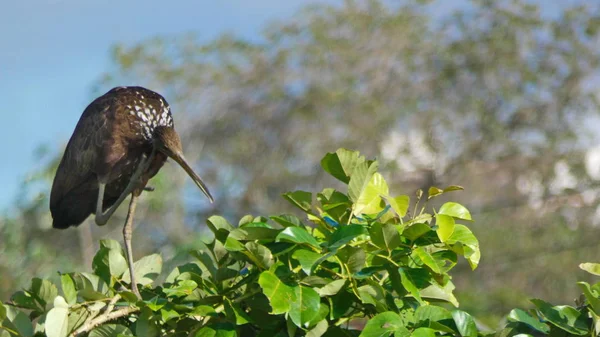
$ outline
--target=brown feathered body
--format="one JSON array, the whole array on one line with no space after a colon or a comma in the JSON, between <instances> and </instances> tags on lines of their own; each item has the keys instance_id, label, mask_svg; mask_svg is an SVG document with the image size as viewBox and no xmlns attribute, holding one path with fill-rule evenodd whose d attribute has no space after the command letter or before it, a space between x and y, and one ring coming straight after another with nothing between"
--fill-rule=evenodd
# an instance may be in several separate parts
<instances>
[{"instance_id":1,"label":"brown feathered body","mask_svg":"<svg viewBox=\"0 0 600 337\"><path fill-rule=\"evenodd\" d=\"M173 141L180 145L180 139L174 131L174 124L168 103L160 94L141 87L119 87L111 90L91 103L84 111L66 148L55 177L51 190L50 205L54 228L66 228L79 225L91 214L95 212L98 195L99 183L106 183L103 206L106 210L114 204L125 189L141 160L143 155L149 156L157 139L157 134L166 134L177 138ZM133 193L141 193L148 180L154 176L163 165L167 158L165 153L156 151L151 163L142 175L137 188Z\"/></svg>"}]
</instances>

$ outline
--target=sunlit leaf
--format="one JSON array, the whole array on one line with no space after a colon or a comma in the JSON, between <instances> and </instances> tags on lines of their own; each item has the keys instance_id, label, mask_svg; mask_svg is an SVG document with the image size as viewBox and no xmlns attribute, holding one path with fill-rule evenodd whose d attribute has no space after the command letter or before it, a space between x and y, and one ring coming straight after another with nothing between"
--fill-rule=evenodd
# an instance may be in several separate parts
<instances>
[{"instance_id":1,"label":"sunlit leaf","mask_svg":"<svg viewBox=\"0 0 600 337\"><path fill-rule=\"evenodd\" d=\"M295 288L285 283L272 271L268 270L261 273L258 282L263 290L263 292L268 299L272 309L271 313L276 315L285 313L289 311L292 302L296 301Z\"/></svg>"},{"instance_id":2,"label":"sunlit leaf","mask_svg":"<svg viewBox=\"0 0 600 337\"><path fill-rule=\"evenodd\" d=\"M562 306L553 306L543 300L537 299L531 299L530 301L535 304L540 314L548 321L559 328L572 334L579 335L587 335L589 332L585 315L580 312L573 307L564 305Z\"/></svg>"},{"instance_id":3,"label":"sunlit leaf","mask_svg":"<svg viewBox=\"0 0 600 337\"><path fill-rule=\"evenodd\" d=\"M392 208L400 217L404 217L406 214L408 210L410 202L410 197L406 195L402 195L393 198L391 197L387 197L386 199L388 203Z\"/></svg>"},{"instance_id":4,"label":"sunlit leaf","mask_svg":"<svg viewBox=\"0 0 600 337\"><path fill-rule=\"evenodd\" d=\"M579 266L579 268L590 273L594 275L600 276L600 264L598 263L581 263Z\"/></svg>"},{"instance_id":5,"label":"sunlit leaf","mask_svg":"<svg viewBox=\"0 0 600 337\"><path fill-rule=\"evenodd\" d=\"M438 214L442 214L450 216L456 218L466 220L472 220L470 212L463 206L457 203L453 202L447 202L442 205L438 211Z\"/></svg>"},{"instance_id":6,"label":"sunlit leaf","mask_svg":"<svg viewBox=\"0 0 600 337\"><path fill-rule=\"evenodd\" d=\"M54 300L54 306L48 313L46 317L45 325L46 335L49 337L66 337L68 332L68 313L69 315L68 305L62 296L57 296Z\"/></svg>"},{"instance_id":7,"label":"sunlit leaf","mask_svg":"<svg viewBox=\"0 0 600 337\"><path fill-rule=\"evenodd\" d=\"M441 214L436 214L436 224L438 227L437 231L436 231L441 242L446 242L451 236L454 231L455 227L455 222L453 217L447 215Z\"/></svg>"},{"instance_id":8,"label":"sunlit leaf","mask_svg":"<svg viewBox=\"0 0 600 337\"><path fill-rule=\"evenodd\" d=\"M359 337L382 337L395 335L398 336L403 335L406 333L410 334L405 326L406 324L400 315L391 311L380 313L368 320Z\"/></svg>"},{"instance_id":9,"label":"sunlit leaf","mask_svg":"<svg viewBox=\"0 0 600 337\"><path fill-rule=\"evenodd\" d=\"M478 333L477 327L472 317L467 313L463 311L459 310L452 310L452 316L457 328L461 336L466 337L477 337Z\"/></svg>"},{"instance_id":10,"label":"sunlit leaf","mask_svg":"<svg viewBox=\"0 0 600 337\"><path fill-rule=\"evenodd\" d=\"M290 307L289 314L292 321L299 327L306 327L309 322L318 314L320 307L320 295L312 288L300 285L295 287L294 288L295 298Z\"/></svg>"},{"instance_id":11,"label":"sunlit leaf","mask_svg":"<svg viewBox=\"0 0 600 337\"><path fill-rule=\"evenodd\" d=\"M139 260L134 263L134 273L136 280L138 284L146 285L151 284L154 280L160 273L162 269L162 257L158 254L151 254L153 255L146 256ZM130 279L129 270L127 269L123 276L123 281L127 282L131 282Z\"/></svg>"},{"instance_id":12,"label":"sunlit leaf","mask_svg":"<svg viewBox=\"0 0 600 337\"><path fill-rule=\"evenodd\" d=\"M373 172L368 182L360 192L356 191L359 194L357 199L352 199L356 201L353 207L353 212L355 215L366 214L375 214L381 212L384 208L382 198L389 194L389 189L385 180L381 174L375 171L377 168L376 164L372 164L367 172L367 176ZM352 183L353 176L350 187L356 187ZM352 193L349 194L352 198Z\"/></svg>"},{"instance_id":13,"label":"sunlit leaf","mask_svg":"<svg viewBox=\"0 0 600 337\"><path fill-rule=\"evenodd\" d=\"M311 270L315 263L323 255L313 251L302 249L298 249L292 254L292 258L293 258L299 261L303 271L308 275L311 275Z\"/></svg>"},{"instance_id":14,"label":"sunlit leaf","mask_svg":"<svg viewBox=\"0 0 600 337\"><path fill-rule=\"evenodd\" d=\"M308 192L298 190L298 191L284 193L283 196L288 201L302 210L306 212L310 212L312 207L312 193Z\"/></svg>"},{"instance_id":15,"label":"sunlit leaf","mask_svg":"<svg viewBox=\"0 0 600 337\"><path fill-rule=\"evenodd\" d=\"M302 227L295 226L291 226L286 228L277 235L276 241L285 241L300 244L306 244L318 248L320 243Z\"/></svg>"},{"instance_id":16,"label":"sunlit leaf","mask_svg":"<svg viewBox=\"0 0 600 337\"><path fill-rule=\"evenodd\" d=\"M342 148L337 150L335 153L327 153L321 161L321 165L325 171L329 173L336 178L345 183L348 184L351 176L356 166L365 162L365 158L359 155L359 152L347 150Z\"/></svg>"}]
</instances>

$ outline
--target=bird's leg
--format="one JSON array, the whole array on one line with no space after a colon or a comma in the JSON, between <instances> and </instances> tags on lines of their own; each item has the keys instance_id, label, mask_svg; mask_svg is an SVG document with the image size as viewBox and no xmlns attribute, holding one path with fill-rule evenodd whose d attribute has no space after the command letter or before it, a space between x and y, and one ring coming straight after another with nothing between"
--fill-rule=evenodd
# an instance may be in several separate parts
<instances>
[{"instance_id":1,"label":"bird's leg","mask_svg":"<svg viewBox=\"0 0 600 337\"><path fill-rule=\"evenodd\" d=\"M132 236L132 232L133 218L135 211L138 197L137 193L132 193L129 205L129 207L125 223L123 230L123 234L127 257L128 264L130 275L131 289L136 296L141 300L141 296L139 292L135 278L133 263L132 243L131 242Z\"/></svg>"},{"instance_id":2,"label":"bird's leg","mask_svg":"<svg viewBox=\"0 0 600 337\"><path fill-rule=\"evenodd\" d=\"M143 156L135 172L131 178L127 186L112 207L105 212L103 212L103 205L104 193L106 184L99 182L99 188L96 208L95 223L101 226L105 225L115 211L126 198L136 187L142 174L146 171L153 159L155 152L154 149L148 158Z\"/></svg>"}]
</instances>

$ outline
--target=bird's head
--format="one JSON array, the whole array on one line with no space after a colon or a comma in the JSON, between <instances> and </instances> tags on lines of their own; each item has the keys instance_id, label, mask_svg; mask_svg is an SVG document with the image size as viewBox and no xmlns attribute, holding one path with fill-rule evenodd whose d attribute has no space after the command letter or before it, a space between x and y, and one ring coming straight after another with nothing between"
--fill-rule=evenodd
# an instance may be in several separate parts
<instances>
[{"instance_id":1,"label":"bird's head","mask_svg":"<svg viewBox=\"0 0 600 337\"><path fill-rule=\"evenodd\" d=\"M208 198L212 203L214 200L208 189L202 180L194 171L187 162L183 154L181 139L173 127L167 127L159 126L154 130L153 143L156 150L165 154L179 164L188 174L196 184Z\"/></svg>"}]
</instances>

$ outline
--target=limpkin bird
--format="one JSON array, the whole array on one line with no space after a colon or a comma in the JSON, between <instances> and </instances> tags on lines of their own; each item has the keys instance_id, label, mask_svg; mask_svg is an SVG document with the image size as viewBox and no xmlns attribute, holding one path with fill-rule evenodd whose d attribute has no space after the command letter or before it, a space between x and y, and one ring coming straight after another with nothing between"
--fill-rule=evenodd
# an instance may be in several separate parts
<instances>
[{"instance_id":1,"label":"limpkin bird","mask_svg":"<svg viewBox=\"0 0 600 337\"><path fill-rule=\"evenodd\" d=\"M174 128L174 123L168 103L160 94L142 87L117 87L96 99L85 109L68 143L53 182L50 199L50 208L53 219L53 227L61 229L79 225L91 214L95 214L95 222L99 225L104 225L122 202L131 193L131 197L123 231L124 240L131 279L131 289L140 298L133 270L132 243L132 224L137 201L142 191L147 190L146 184L160 169L169 157L182 167L212 203L214 199L203 182L186 161L184 157L180 138Z\"/></svg>"}]
</instances>

